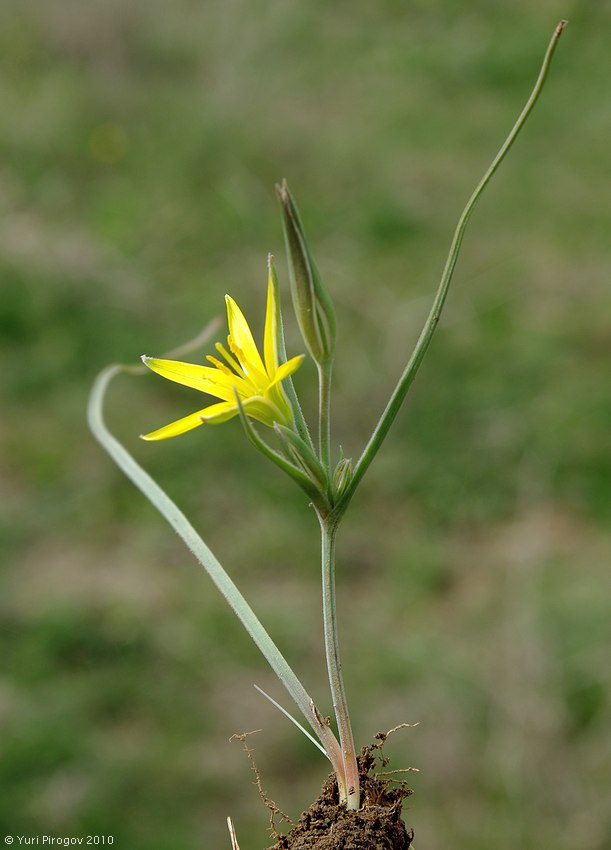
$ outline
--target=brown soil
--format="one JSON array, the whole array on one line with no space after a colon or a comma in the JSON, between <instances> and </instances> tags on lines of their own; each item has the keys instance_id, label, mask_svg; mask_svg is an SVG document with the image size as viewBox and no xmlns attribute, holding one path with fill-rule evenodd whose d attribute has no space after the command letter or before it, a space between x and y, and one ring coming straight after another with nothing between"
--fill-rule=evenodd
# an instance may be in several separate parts
<instances>
[{"instance_id":1,"label":"brown soil","mask_svg":"<svg viewBox=\"0 0 611 850\"><path fill-rule=\"evenodd\" d=\"M380 748L380 744L363 749L359 755L362 795L361 808L357 811L348 811L344 805L339 805L337 784L334 775L329 776L323 786L320 796L301 817L285 836L279 836L275 845L268 850L408 850L413 840L413 831L408 832L401 818L402 801L412 793L402 780L395 779L398 772L374 773L376 758L372 751ZM379 756L382 767L387 761Z\"/></svg>"}]
</instances>

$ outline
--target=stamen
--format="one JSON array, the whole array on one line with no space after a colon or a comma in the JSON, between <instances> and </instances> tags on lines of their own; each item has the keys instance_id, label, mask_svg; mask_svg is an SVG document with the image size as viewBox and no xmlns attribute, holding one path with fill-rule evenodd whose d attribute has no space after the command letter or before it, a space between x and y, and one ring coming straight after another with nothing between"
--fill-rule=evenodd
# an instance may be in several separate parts
<instances>
[{"instance_id":1,"label":"stamen","mask_svg":"<svg viewBox=\"0 0 611 850\"><path fill-rule=\"evenodd\" d=\"M216 342L215 346L217 350L225 359L238 375L243 375L244 373L242 368L239 363L225 348L220 342ZM228 341L230 338L228 336Z\"/></svg>"},{"instance_id":2,"label":"stamen","mask_svg":"<svg viewBox=\"0 0 611 850\"><path fill-rule=\"evenodd\" d=\"M245 364L247 361L242 350L239 348L231 336L230 334L227 339L230 349L240 362L241 366L241 370L246 377L250 376L249 375L248 370Z\"/></svg>"},{"instance_id":3,"label":"stamen","mask_svg":"<svg viewBox=\"0 0 611 850\"><path fill-rule=\"evenodd\" d=\"M217 368L225 374L231 377L235 377L234 375L228 367L218 359L211 355L206 355L206 359L210 362Z\"/></svg>"}]
</instances>

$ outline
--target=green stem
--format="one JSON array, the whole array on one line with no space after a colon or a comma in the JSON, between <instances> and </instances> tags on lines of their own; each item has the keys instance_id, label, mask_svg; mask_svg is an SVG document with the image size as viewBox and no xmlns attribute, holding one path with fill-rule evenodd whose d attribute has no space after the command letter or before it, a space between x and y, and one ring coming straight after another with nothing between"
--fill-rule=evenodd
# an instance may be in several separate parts
<instances>
[{"instance_id":1,"label":"green stem","mask_svg":"<svg viewBox=\"0 0 611 850\"><path fill-rule=\"evenodd\" d=\"M465 206L457 225L437 292L429 315L409 361L367 445L355 467L352 479L335 511L335 516L341 516L345 510L363 476L381 445L400 408L420 366L438 324L459 254L466 226L478 199L513 144L534 106L543 88L555 49L567 22L562 20L556 28L547 49L537 80L526 104L502 146Z\"/></svg>"},{"instance_id":2,"label":"green stem","mask_svg":"<svg viewBox=\"0 0 611 850\"><path fill-rule=\"evenodd\" d=\"M318 364L319 390L319 457L322 464L327 473L327 477L331 479L330 460L330 444L331 440L330 431L330 407L332 372L333 364L331 358L322 364Z\"/></svg>"},{"instance_id":3,"label":"green stem","mask_svg":"<svg viewBox=\"0 0 611 850\"><path fill-rule=\"evenodd\" d=\"M323 612L325 648L330 687L343 759L347 793L345 801L348 809L358 810L360 802L359 773L341 668L337 622L335 586L335 541L338 523L330 523L321 518L322 586Z\"/></svg>"}]
</instances>

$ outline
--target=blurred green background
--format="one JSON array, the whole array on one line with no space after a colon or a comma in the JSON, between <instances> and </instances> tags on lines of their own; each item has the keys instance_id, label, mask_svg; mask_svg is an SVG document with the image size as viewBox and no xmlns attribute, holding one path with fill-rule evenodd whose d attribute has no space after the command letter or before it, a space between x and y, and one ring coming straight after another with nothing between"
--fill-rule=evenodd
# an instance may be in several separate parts
<instances>
[{"instance_id":1,"label":"blurred green background","mask_svg":"<svg viewBox=\"0 0 611 850\"><path fill-rule=\"evenodd\" d=\"M457 215L529 94L549 37L560 16L569 19L542 102L473 217L441 327L404 410L359 493L340 537L338 587L345 674L358 743L402 721L421 723L388 743L393 767L417 766L405 815L420 850L608 849L611 832L611 642L610 245L611 9L609 2L444 0L307 2L292 0L87 0L4 0L0 9L0 344L2 348L0 792L0 833L114 836L117 849L164 850L230 847L224 818L233 815L242 850L258 850L272 843L248 762L231 733L262 729L251 741L268 794L295 818L315 795L328 768L320 756L252 687L253 681L287 704L279 685L202 570L90 437L83 414L91 381L105 364L161 353L195 335L232 293L261 333L268 250L276 253L288 309L283 246L273 182L288 177L337 308L340 331L335 390L334 437L349 457L358 455L410 352L434 292ZM297 490L248 446L237 422L156 445L142 444L136 436L198 408L201 396L152 377L119 380L110 400L111 427L184 508L258 612L324 711L330 711L322 652L316 522ZM296 382L310 416L315 396L314 369L303 367ZM286 310L289 354L303 350L294 322Z\"/></svg>"}]
</instances>

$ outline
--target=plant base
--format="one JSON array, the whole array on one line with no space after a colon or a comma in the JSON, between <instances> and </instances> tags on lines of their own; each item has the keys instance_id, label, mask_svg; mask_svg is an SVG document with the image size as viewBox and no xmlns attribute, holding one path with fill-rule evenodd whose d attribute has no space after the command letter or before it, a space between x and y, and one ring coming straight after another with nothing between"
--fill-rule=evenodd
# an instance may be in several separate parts
<instances>
[{"instance_id":1,"label":"plant base","mask_svg":"<svg viewBox=\"0 0 611 850\"><path fill-rule=\"evenodd\" d=\"M275 845L268 850L408 850L413 841L413 831L408 832L401 818L402 801L412 793L404 784L388 775L377 775L372 772L376 762L371 748L364 748L359 756L362 796L362 805L358 811L348 811L344 805L339 804L337 783L334 775L329 776L322 788L320 796L302 815L300 819L285 836L279 836Z\"/></svg>"}]
</instances>

